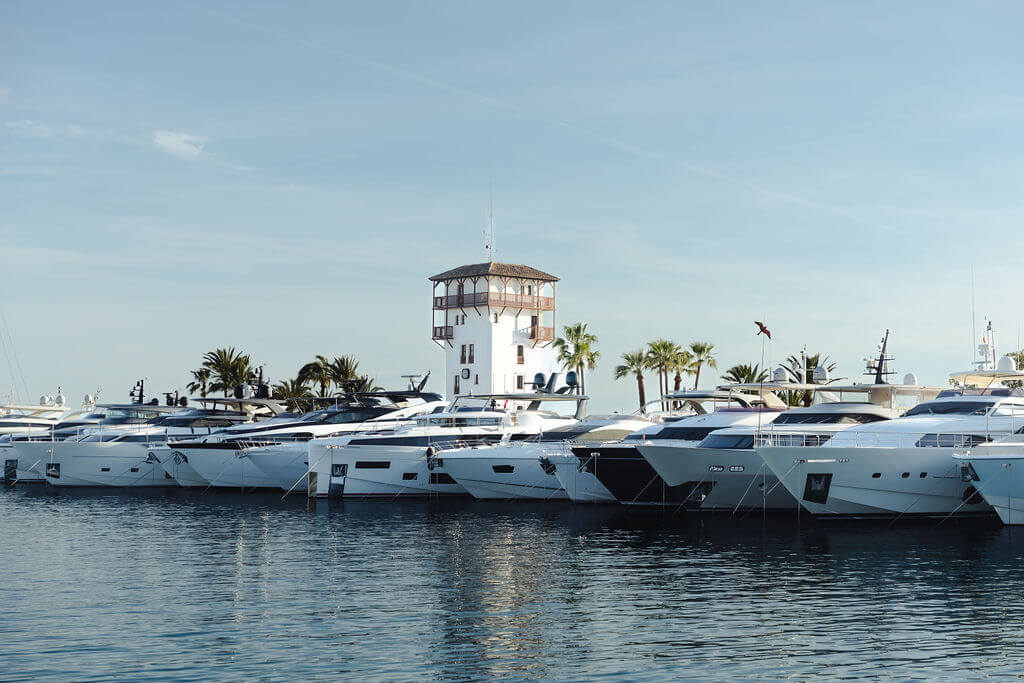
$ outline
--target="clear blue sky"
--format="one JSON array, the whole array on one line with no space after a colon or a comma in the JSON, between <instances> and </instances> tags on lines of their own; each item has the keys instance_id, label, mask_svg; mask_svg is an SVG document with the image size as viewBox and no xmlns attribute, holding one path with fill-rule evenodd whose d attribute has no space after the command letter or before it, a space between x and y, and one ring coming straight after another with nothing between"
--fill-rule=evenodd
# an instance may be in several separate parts
<instances>
[{"instance_id":1,"label":"clear blue sky","mask_svg":"<svg viewBox=\"0 0 1024 683\"><path fill-rule=\"evenodd\" d=\"M1022 222L1024 10L1016 3L287 3L43 3L6 1L0 7L0 300L33 398L62 384L72 400L101 386L106 400L120 399L139 375L155 390L182 386L204 350L239 345L279 380L315 354L354 354L378 381L394 387L403 373L441 368L442 354L429 340L430 273L483 259L489 180L493 176L499 259L533 265L559 275L559 322L587 321L600 338L601 364L588 382L599 409L631 408L635 386L610 378L617 354L659 336L716 343L721 368L762 357L752 320L765 320L776 336L766 353L771 364L806 345L839 361L841 375L855 376L887 326L899 370L936 383L971 360L970 266L977 268L977 318L993 317L1002 350L1017 345L1020 320ZM21 385L0 357L0 394Z\"/></svg>"}]
</instances>

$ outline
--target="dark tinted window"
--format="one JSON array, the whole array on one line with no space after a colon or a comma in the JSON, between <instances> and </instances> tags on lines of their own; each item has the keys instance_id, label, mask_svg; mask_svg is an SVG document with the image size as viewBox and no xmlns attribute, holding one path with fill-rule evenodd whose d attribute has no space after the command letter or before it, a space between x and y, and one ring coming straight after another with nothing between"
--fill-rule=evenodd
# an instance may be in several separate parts
<instances>
[{"instance_id":1,"label":"dark tinted window","mask_svg":"<svg viewBox=\"0 0 1024 683\"><path fill-rule=\"evenodd\" d=\"M700 427L668 426L654 434L648 435L648 440L667 439L671 439L691 441L700 441L719 428Z\"/></svg>"},{"instance_id":2,"label":"dark tinted window","mask_svg":"<svg viewBox=\"0 0 1024 683\"><path fill-rule=\"evenodd\" d=\"M354 464L356 469L390 469L390 462L386 461L358 461Z\"/></svg>"},{"instance_id":3,"label":"dark tinted window","mask_svg":"<svg viewBox=\"0 0 1024 683\"><path fill-rule=\"evenodd\" d=\"M952 448L961 447L971 447L989 441L989 437L967 434L926 434L915 443L916 447L948 447Z\"/></svg>"},{"instance_id":4,"label":"dark tinted window","mask_svg":"<svg viewBox=\"0 0 1024 683\"><path fill-rule=\"evenodd\" d=\"M905 416L920 415L984 415L993 404L979 401L933 401L920 404L907 411Z\"/></svg>"},{"instance_id":5,"label":"dark tinted window","mask_svg":"<svg viewBox=\"0 0 1024 683\"><path fill-rule=\"evenodd\" d=\"M721 435L711 434L698 445L702 448L723 449L748 449L753 448L754 442L754 435Z\"/></svg>"},{"instance_id":6,"label":"dark tinted window","mask_svg":"<svg viewBox=\"0 0 1024 683\"><path fill-rule=\"evenodd\" d=\"M870 414L813 413L794 413L780 415L773 424L863 424L888 419L882 416Z\"/></svg>"}]
</instances>

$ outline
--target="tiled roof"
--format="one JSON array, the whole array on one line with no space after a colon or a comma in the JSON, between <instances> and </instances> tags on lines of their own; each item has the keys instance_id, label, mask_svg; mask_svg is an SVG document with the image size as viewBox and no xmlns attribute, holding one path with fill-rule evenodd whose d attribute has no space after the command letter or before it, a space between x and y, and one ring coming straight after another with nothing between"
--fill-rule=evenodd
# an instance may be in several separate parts
<instances>
[{"instance_id":1,"label":"tiled roof","mask_svg":"<svg viewBox=\"0 0 1024 683\"><path fill-rule=\"evenodd\" d=\"M559 278L526 265L491 262L477 264L465 265L441 273L428 278L432 281L441 281L464 278L490 275L556 282Z\"/></svg>"}]
</instances>

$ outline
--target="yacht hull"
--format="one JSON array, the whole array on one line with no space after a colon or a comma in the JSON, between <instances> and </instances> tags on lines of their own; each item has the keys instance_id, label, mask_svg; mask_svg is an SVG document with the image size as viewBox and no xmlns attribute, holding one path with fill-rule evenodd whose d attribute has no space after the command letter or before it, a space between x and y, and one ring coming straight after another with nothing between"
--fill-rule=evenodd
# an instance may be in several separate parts
<instances>
[{"instance_id":1,"label":"yacht hull","mask_svg":"<svg viewBox=\"0 0 1024 683\"><path fill-rule=\"evenodd\" d=\"M648 443L636 447L656 472L671 486L693 491L693 500L699 500L700 511L721 511L751 508L795 511L798 505L797 501L766 466L754 449L717 449L663 445Z\"/></svg>"},{"instance_id":2,"label":"yacht hull","mask_svg":"<svg viewBox=\"0 0 1024 683\"><path fill-rule=\"evenodd\" d=\"M0 465L3 469L0 476L5 484L28 483L40 483L45 482L45 476L32 467L33 462L27 462L18 456L13 447L0 447Z\"/></svg>"},{"instance_id":3,"label":"yacht hull","mask_svg":"<svg viewBox=\"0 0 1024 683\"><path fill-rule=\"evenodd\" d=\"M635 446L576 446L571 449L587 471L597 477L601 484L611 492L621 504L635 506L658 506L684 510L693 510L698 508L706 492L695 482L691 485L669 486L642 456Z\"/></svg>"},{"instance_id":4,"label":"yacht hull","mask_svg":"<svg viewBox=\"0 0 1024 683\"><path fill-rule=\"evenodd\" d=\"M972 481L988 505L993 508L1005 525L1024 525L1024 455L980 455L972 453L967 455L954 455L956 461L970 466L968 477L973 476ZM977 450L986 450L984 446Z\"/></svg>"},{"instance_id":5,"label":"yacht hull","mask_svg":"<svg viewBox=\"0 0 1024 683\"><path fill-rule=\"evenodd\" d=\"M824 517L862 517L943 516L954 514L991 514L992 509L977 492L972 483L963 481L958 464L952 459L954 448L936 447L896 448L888 447L765 447L757 449L757 453L801 506L814 515Z\"/></svg>"},{"instance_id":6,"label":"yacht hull","mask_svg":"<svg viewBox=\"0 0 1024 683\"><path fill-rule=\"evenodd\" d=\"M275 480L269 477L250 460L244 456L244 449L230 445L220 444L177 444L174 448L187 462L195 473L213 487L220 488L247 489L279 488Z\"/></svg>"},{"instance_id":7,"label":"yacht hull","mask_svg":"<svg viewBox=\"0 0 1024 683\"><path fill-rule=\"evenodd\" d=\"M571 453L562 453L546 456L555 468L555 475L567 496L572 502L583 503L616 503L617 499L600 481L593 473L589 472L577 456Z\"/></svg>"},{"instance_id":8,"label":"yacht hull","mask_svg":"<svg viewBox=\"0 0 1024 683\"><path fill-rule=\"evenodd\" d=\"M52 453L45 470L47 482L58 487L178 487L177 481L167 475L156 459L148 456L148 445L137 443L63 441L51 443Z\"/></svg>"},{"instance_id":9,"label":"yacht hull","mask_svg":"<svg viewBox=\"0 0 1024 683\"><path fill-rule=\"evenodd\" d=\"M509 443L483 448L471 448L439 453L437 457L437 469L448 473L473 496L478 499L495 500L569 500L555 474L555 468L550 462L541 460L543 451L537 444L521 443Z\"/></svg>"},{"instance_id":10,"label":"yacht hull","mask_svg":"<svg viewBox=\"0 0 1024 683\"><path fill-rule=\"evenodd\" d=\"M189 488L206 488L211 484L193 468L185 455L172 446L149 448L149 454L158 461L162 469L182 487Z\"/></svg>"},{"instance_id":11,"label":"yacht hull","mask_svg":"<svg viewBox=\"0 0 1024 683\"><path fill-rule=\"evenodd\" d=\"M275 482L278 487L285 491L298 491L305 492L308 487L308 473L310 469L308 462L309 449L307 444L303 443L300 448L290 444L270 445L250 450L246 453L246 457L269 479Z\"/></svg>"},{"instance_id":12,"label":"yacht hull","mask_svg":"<svg viewBox=\"0 0 1024 683\"><path fill-rule=\"evenodd\" d=\"M347 497L358 498L391 497L468 496L468 492L449 474L436 466L432 449L416 446L327 446L310 442L309 462L314 463L309 481L309 495L315 497Z\"/></svg>"}]
</instances>

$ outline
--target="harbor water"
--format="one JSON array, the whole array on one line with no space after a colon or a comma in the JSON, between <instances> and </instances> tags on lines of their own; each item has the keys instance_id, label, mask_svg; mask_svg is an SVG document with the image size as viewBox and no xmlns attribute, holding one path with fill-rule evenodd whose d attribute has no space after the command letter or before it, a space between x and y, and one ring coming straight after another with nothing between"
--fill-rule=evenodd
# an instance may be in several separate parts
<instances>
[{"instance_id":1,"label":"harbor water","mask_svg":"<svg viewBox=\"0 0 1024 683\"><path fill-rule=\"evenodd\" d=\"M369 677L392 679L741 677L986 677L1024 672L1024 531L1002 527L996 519L825 523L798 516L752 514L705 516L566 504L489 504L470 500L331 502L275 495L190 491L50 490L20 486L0 492L0 679L274 679Z\"/></svg>"}]
</instances>

